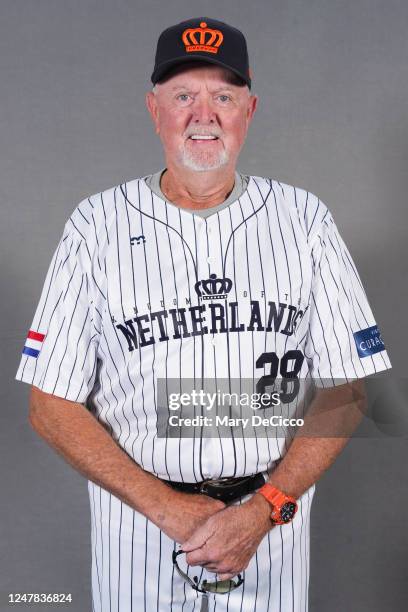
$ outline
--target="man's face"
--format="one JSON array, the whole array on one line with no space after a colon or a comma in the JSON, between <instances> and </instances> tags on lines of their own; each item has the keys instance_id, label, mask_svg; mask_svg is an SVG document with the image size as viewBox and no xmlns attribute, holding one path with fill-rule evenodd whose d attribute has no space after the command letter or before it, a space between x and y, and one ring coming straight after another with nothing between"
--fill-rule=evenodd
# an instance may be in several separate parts
<instances>
[{"instance_id":1,"label":"man's face","mask_svg":"<svg viewBox=\"0 0 408 612\"><path fill-rule=\"evenodd\" d=\"M246 137L247 131L257 105L257 97L250 94L249 88L229 84L225 77L225 71L220 67L210 65L189 68L173 76L163 83L157 84L155 92L147 92L146 103L163 144L167 163L197 171L205 171L219 168L229 164L234 167Z\"/></svg>"}]
</instances>

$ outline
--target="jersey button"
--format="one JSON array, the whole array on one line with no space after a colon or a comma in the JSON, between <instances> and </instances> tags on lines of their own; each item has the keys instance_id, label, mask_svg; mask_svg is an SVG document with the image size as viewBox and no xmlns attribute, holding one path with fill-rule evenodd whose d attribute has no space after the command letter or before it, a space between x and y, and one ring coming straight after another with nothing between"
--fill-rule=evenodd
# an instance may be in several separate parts
<instances>
[{"instance_id":1,"label":"jersey button","mask_svg":"<svg viewBox=\"0 0 408 612\"><path fill-rule=\"evenodd\" d=\"M212 264L216 263L215 262L215 259L212 257L207 257L207 263Z\"/></svg>"}]
</instances>

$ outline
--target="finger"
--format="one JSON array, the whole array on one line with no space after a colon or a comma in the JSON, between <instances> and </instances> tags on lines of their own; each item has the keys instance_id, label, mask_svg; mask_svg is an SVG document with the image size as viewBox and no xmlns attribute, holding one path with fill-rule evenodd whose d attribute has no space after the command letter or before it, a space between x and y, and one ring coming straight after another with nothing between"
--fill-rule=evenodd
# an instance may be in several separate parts
<instances>
[{"instance_id":1,"label":"finger","mask_svg":"<svg viewBox=\"0 0 408 612\"><path fill-rule=\"evenodd\" d=\"M216 578L220 581L228 580L233 578L238 575L235 573L226 573L224 574L218 574L218 578Z\"/></svg>"},{"instance_id":2,"label":"finger","mask_svg":"<svg viewBox=\"0 0 408 612\"><path fill-rule=\"evenodd\" d=\"M199 548L186 553L186 560L188 564L193 565L201 565L210 564L215 565L220 563L220 551L215 547L209 545L207 541L203 546ZM184 551L184 545L183 548Z\"/></svg>"},{"instance_id":3,"label":"finger","mask_svg":"<svg viewBox=\"0 0 408 612\"><path fill-rule=\"evenodd\" d=\"M204 567L207 564L213 564L216 560L211 558L202 550L198 550L187 554L186 559L187 564L192 566L199 565Z\"/></svg>"},{"instance_id":4,"label":"finger","mask_svg":"<svg viewBox=\"0 0 408 612\"><path fill-rule=\"evenodd\" d=\"M212 573L217 573L218 571L218 570L217 566L209 564L203 564L202 567L203 567L208 571Z\"/></svg>"},{"instance_id":5,"label":"finger","mask_svg":"<svg viewBox=\"0 0 408 612\"><path fill-rule=\"evenodd\" d=\"M209 536L208 532L200 528L192 534L188 540L184 541L186 542L181 543L181 547L186 553L197 549L202 547L205 543Z\"/></svg>"}]
</instances>

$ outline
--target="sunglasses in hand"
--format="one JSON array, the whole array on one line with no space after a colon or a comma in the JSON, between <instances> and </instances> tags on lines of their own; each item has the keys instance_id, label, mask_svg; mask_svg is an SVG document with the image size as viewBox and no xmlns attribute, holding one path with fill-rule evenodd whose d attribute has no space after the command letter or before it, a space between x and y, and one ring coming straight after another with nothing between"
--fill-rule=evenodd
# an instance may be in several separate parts
<instances>
[{"instance_id":1,"label":"sunglasses in hand","mask_svg":"<svg viewBox=\"0 0 408 612\"><path fill-rule=\"evenodd\" d=\"M225 594L239 587L244 581L240 574L237 575L236 581L231 579L211 582L204 579L200 584L196 575L192 579L184 572L180 568L177 562L177 556L185 552L181 549L178 551L173 551L172 556L173 563L178 573L194 590L205 593Z\"/></svg>"}]
</instances>

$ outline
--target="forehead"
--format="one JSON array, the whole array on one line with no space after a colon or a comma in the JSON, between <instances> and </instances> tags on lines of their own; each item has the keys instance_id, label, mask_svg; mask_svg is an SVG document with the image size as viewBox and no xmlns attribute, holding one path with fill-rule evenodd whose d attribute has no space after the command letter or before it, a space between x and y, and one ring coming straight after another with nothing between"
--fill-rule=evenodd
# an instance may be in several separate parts
<instances>
[{"instance_id":1,"label":"forehead","mask_svg":"<svg viewBox=\"0 0 408 612\"><path fill-rule=\"evenodd\" d=\"M189 65L185 67L181 66L176 69L164 82L159 84L159 89L172 90L181 87L198 86L211 84L211 86L226 87L232 89L245 91L248 87L240 87L232 82L234 75L229 70L215 65L208 64L195 66Z\"/></svg>"}]
</instances>

